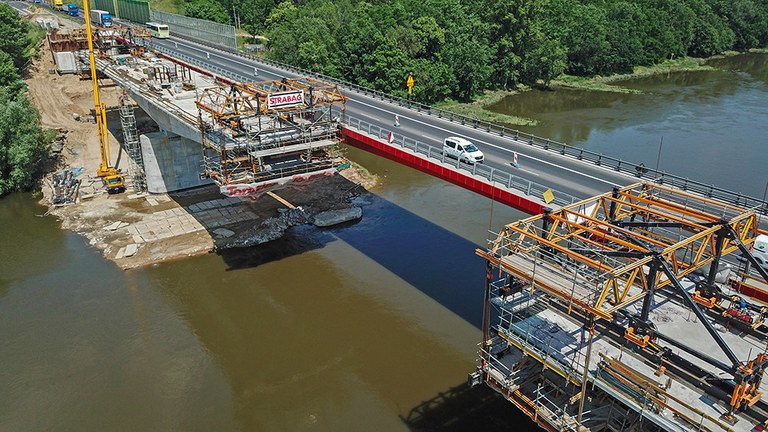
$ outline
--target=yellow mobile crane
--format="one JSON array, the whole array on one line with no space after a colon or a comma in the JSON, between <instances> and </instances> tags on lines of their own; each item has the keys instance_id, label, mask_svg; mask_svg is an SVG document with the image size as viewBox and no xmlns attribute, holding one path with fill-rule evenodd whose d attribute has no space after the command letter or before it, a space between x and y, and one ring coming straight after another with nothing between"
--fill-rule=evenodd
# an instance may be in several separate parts
<instances>
[{"instance_id":1,"label":"yellow mobile crane","mask_svg":"<svg viewBox=\"0 0 768 432\"><path fill-rule=\"evenodd\" d=\"M92 28L91 24L89 6L88 0L84 0L83 5L89 53L90 67L91 76L93 84L93 91L95 107L95 116L98 129L101 157L101 161L100 166L97 171L97 176L102 178L109 194L118 193L125 191L124 177L116 168L111 166L108 138L108 134L105 105L100 102L99 91L94 55Z\"/></svg>"}]
</instances>

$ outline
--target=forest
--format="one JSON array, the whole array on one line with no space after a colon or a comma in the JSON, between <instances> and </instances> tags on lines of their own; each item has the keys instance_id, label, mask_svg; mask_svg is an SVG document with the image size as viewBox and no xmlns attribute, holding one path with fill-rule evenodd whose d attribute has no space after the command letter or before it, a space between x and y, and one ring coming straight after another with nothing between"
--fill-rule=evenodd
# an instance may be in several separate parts
<instances>
[{"instance_id":1,"label":"forest","mask_svg":"<svg viewBox=\"0 0 768 432\"><path fill-rule=\"evenodd\" d=\"M27 97L26 88L21 76L22 71L29 63L45 33L22 19L8 4L0 4L0 196L16 191L32 189L44 171L48 159L50 144L53 137L51 131L41 130L39 112Z\"/></svg>"},{"instance_id":2,"label":"forest","mask_svg":"<svg viewBox=\"0 0 768 432\"><path fill-rule=\"evenodd\" d=\"M406 96L405 82L409 72L415 73L414 100L430 103L448 98L465 101L488 89L514 89L521 85L546 85L562 74L587 77L631 72L635 66L650 66L666 60L684 56L703 58L729 51L743 51L768 45L768 0L377 0L299 0L276 3L272 0L190 0L184 4L184 14L231 24L236 19L244 31L268 37L270 58L401 96Z\"/></svg>"}]
</instances>

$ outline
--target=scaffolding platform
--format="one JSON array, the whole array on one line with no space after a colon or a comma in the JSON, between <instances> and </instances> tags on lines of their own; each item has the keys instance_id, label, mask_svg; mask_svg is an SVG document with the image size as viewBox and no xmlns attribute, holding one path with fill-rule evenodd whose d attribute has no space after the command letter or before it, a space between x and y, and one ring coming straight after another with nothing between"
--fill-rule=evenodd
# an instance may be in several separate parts
<instances>
[{"instance_id":1,"label":"scaffolding platform","mask_svg":"<svg viewBox=\"0 0 768 432\"><path fill-rule=\"evenodd\" d=\"M588 431L655 431L752 431L768 422L768 405L761 398L767 387L762 381L768 350L768 329L762 324L766 309L763 303L733 289L736 272L720 271L729 254L740 254L753 263L764 282L768 277L751 255L749 246L761 232L754 211L652 183L640 183L508 225L489 241L489 249L476 251L487 261L485 308L477 371L470 375L470 384L486 383L547 430Z\"/></svg>"}]
</instances>

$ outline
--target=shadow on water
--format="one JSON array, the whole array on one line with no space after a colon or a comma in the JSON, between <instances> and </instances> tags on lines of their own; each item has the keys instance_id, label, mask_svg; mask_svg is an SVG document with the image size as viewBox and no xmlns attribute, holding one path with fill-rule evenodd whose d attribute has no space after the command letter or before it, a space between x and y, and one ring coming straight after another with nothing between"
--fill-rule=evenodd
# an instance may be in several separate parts
<instances>
[{"instance_id":1,"label":"shadow on water","mask_svg":"<svg viewBox=\"0 0 768 432\"><path fill-rule=\"evenodd\" d=\"M335 240L341 240L402 279L476 327L480 328L482 313L482 288L484 269L483 261L473 253L477 245L379 196L368 194L356 204L363 206L363 219L356 223L348 223L328 229L317 228L312 225L303 225L290 228L283 238L256 247L223 251L219 253L231 270L254 267L320 248Z\"/></svg>"},{"instance_id":2,"label":"shadow on water","mask_svg":"<svg viewBox=\"0 0 768 432\"><path fill-rule=\"evenodd\" d=\"M470 387L465 383L439 393L434 397L418 405L409 411L407 415L401 417L402 421L413 431L456 431L479 430L522 430L538 430L537 426L527 417L488 387L483 385Z\"/></svg>"},{"instance_id":3,"label":"shadow on water","mask_svg":"<svg viewBox=\"0 0 768 432\"><path fill-rule=\"evenodd\" d=\"M290 228L282 238L257 246L241 249L229 249L218 251L217 253L226 263L228 272L245 268L256 267L321 248L337 239L328 232L317 228L312 225L301 225Z\"/></svg>"}]
</instances>

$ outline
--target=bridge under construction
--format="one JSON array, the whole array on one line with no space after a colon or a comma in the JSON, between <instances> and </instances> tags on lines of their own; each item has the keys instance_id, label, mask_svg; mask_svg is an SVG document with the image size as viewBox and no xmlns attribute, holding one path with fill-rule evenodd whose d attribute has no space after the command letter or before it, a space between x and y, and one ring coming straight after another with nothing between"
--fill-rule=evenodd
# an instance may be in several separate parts
<instances>
[{"instance_id":1,"label":"bridge under construction","mask_svg":"<svg viewBox=\"0 0 768 432\"><path fill-rule=\"evenodd\" d=\"M487 262L483 325L477 371L469 375L470 384L486 383L547 430L592 431L656 430L749 431L761 427L768 418L768 407L761 397L766 388L762 380L768 357L768 328L764 327L765 297L746 295L746 273L764 284L768 276L751 254L750 247L760 233L759 219L754 210L652 183L639 183L507 225L489 243L488 250L476 250ZM751 287L753 293L766 293L759 287Z\"/></svg>"},{"instance_id":2,"label":"bridge under construction","mask_svg":"<svg viewBox=\"0 0 768 432\"><path fill-rule=\"evenodd\" d=\"M649 182L614 188L611 192L580 201L508 225L492 239L487 250L476 251L487 263L483 325L477 368L470 376L470 384L486 383L547 430L595 430L720 430L749 431L762 426L768 418L768 405L761 399L765 388L762 380L768 353L765 286L768 275L752 255L751 247L762 231L757 209L738 205L744 197L710 197ZM306 78L265 81L229 80L164 57L115 56L100 63L100 69L128 91L147 112L164 120L168 130L198 144L192 155L203 179L213 179L225 195L254 197L290 182L300 185L314 176L332 174L344 161L336 147L337 115L343 115L346 98L334 87ZM517 178L488 168L490 183L513 186ZM431 171L445 168L445 156L426 147L426 155L435 159ZM368 124L369 139L383 145L384 128ZM145 145L149 138L140 143L145 155L156 160L162 146ZM472 177L487 168L477 163L471 167ZM402 153L406 148L406 137L399 137ZM425 166L420 157L411 166ZM397 141L390 132L387 145Z\"/></svg>"}]
</instances>

